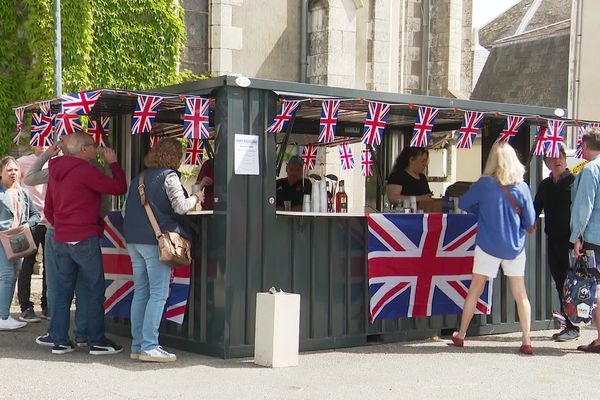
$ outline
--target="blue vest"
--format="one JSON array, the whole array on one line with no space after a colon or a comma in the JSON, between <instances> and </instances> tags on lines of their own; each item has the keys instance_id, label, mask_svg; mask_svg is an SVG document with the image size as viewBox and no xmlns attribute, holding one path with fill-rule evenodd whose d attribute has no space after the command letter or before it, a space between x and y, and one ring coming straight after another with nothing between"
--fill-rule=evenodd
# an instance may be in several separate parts
<instances>
[{"instance_id":1,"label":"blue vest","mask_svg":"<svg viewBox=\"0 0 600 400\"><path fill-rule=\"evenodd\" d=\"M144 170L144 181L146 197L158 222L161 231L177 232L185 238L191 240L189 233L185 229L181 216L177 215L174 211L165 190L164 185L166 177L169 173L176 172L171 169L158 168L149 168ZM124 230L124 235L127 243L157 245L157 241L145 209L142 205L138 189L139 176L133 179L130 186L125 207Z\"/></svg>"}]
</instances>

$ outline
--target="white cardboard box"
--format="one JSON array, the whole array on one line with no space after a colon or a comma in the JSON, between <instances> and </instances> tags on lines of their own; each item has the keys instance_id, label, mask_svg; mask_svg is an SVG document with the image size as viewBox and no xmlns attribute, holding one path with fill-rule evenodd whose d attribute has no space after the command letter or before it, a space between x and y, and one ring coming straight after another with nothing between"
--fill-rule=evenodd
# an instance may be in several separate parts
<instances>
[{"instance_id":1,"label":"white cardboard box","mask_svg":"<svg viewBox=\"0 0 600 400\"><path fill-rule=\"evenodd\" d=\"M259 365L270 367L286 367L298 365L299 338L300 295L287 293L281 294L257 293L256 306L255 337L255 351L254 362Z\"/></svg>"}]
</instances>

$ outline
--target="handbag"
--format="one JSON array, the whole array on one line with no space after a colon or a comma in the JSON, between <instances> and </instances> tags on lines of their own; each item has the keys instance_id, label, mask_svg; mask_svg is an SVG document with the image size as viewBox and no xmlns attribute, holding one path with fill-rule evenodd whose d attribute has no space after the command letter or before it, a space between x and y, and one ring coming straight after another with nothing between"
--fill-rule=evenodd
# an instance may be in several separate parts
<instances>
[{"instance_id":1,"label":"handbag","mask_svg":"<svg viewBox=\"0 0 600 400\"><path fill-rule=\"evenodd\" d=\"M586 255L579 257L570 257L571 262L563 288L563 305L565 314L572 323L587 323L591 322L596 308L596 279L589 271L590 267Z\"/></svg>"},{"instance_id":2,"label":"handbag","mask_svg":"<svg viewBox=\"0 0 600 400\"><path fill-rule=\"evenodd\" d=\"M159 260L174 268L181 267L191 264L191 243L176 232L162 232L159 226L154 214L146 197L144 181L144 174L143 170L139 177L139 182L138 189L140 196L141 202L145 209L155 234L158 244L159 256Z\"/></svg>"},{"instance_id":3,"label":"handbag","mask_svg":"<svg viewBox=\"0 0 600 400\"><path fill-rule=\"evenodd\" d=\"M28 224L24 224L18 225L18 220L16 220L8 230L0 231L0 242L4 250L6 256L8 260L13 260L27 256L37 251L37 246L35 242L30 228ZM19 203L21 200L21 195L19 195Z\"/></svg>"},{"instance_id":4,"label":"handbag","mask_svg":"<svg viewBox=\"0 0 600 400\"><path fill-rule=\"evenodd\" d=\"M514 208L518 215L521 220L523 216L523 215L521 207L519 206L514 198L510 193L507 187L501 184L500 185L505 196L509 201L509 202L513 208ZM528 227L525 229L527 233L532 233L536 230L536 226L535 224L530 227Z\"/></svg>"}]
</instances>

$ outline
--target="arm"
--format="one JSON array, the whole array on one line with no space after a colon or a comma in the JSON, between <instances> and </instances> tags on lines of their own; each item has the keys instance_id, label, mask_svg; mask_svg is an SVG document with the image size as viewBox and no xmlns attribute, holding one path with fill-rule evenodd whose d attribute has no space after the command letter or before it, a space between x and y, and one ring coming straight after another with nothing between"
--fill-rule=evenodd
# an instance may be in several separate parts
<instances>
[{"instance_id":1,"label":"arm","mask_svg":"<svg viewBox=\"0 0 600 400\"><path fill-rule=\"evenodd\" d=\"M571 218L570 223L571 231L570 242L574 243L582 237L593 210L598 182L591 171L585 167L580 173L577 189L571 209Z\"/></svg>"},{"instance_id":2,"label":"arm","mask_svg":"<svg viewBox=\"0 0 600 400\"><path fill-rule=\"evenodd\" d=\"M167 175L164 184L164 188L175 213L182 215L193 209L197 203L201 201L201 194L194 194L187 198L185 197L182 185L180 180L176 173L172 172Z\"/></svg>"},{"instance_id":3,"label":"arm","mask_svg":"<svg viewBox=\"0 0 600 400\"><path fill-rule=\"evenodd\" d=\"M25 196L26 198L28 210L27 220L27 224L32 228L38 224L41 218L41 214L40 213L35 206L28 192Z\"/></svg>"},{"instance_id":4,"label":"arm","mask_svg":"<svg viewBox=\"0 0 600 400\"><path fill-rule=\"evenodd\" d=\"M426 201L431 200L432 196L431 193L416 196L404 195L401 194L402 190L402 186L395 184L386 184L386 192L388 200L391 204L397 205L402 200L410 200L412 196L418 201Z\"/></svg>"},{"instance_id":5,"label":"arm","mask_svg":"<svg viewBox=\"0 0 600 400\"><path fill-rule=\"evenodd\" d=\"M522 205L522 209L521 228L525 230L529 233L535 232L536 220L538 215L535 210L530 191L528 186L523 182L522 187L522 191L524 199L524 204Z\"/></svg>"},{"instance_id":6,"label":"arm","mask_svg":"<svg viewBox=\"0 0 600 400\"><path fill-rule=\"evenodd\" d=\"M38 157L29 170L26 175L23 181L26 185L33 186L47 183L49 175L48 169L43 169L43 167L48 161L51 158L58 152L58 145L53 145Z\"/></svg>"},{"instance_id":7,"label":"arm","mask_svg":"<svg viewBox=\"0 0 600 400\"><path fill-rule=\"evenodd\" d=\"M543 184L540 184L536 193L533 203L534 203L534 207L536 219L540 216L541 212L544 210L544 206L543 197L544 199L543 190Z\"/></svg>"}]
</instances>

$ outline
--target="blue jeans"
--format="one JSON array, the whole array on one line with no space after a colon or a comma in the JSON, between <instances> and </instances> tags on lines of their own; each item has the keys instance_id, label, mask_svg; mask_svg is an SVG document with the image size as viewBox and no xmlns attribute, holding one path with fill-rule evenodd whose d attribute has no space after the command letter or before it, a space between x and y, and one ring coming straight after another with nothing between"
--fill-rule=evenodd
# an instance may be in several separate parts
<instances>
[{"instance_id":1,"label":"blue jeans","mask_svg":"<svg viewBox=\"0 0 600 400\"><path fill-rule=\"evenodd\" d=\"M104 345L106 341L104 334L104 307L103 309L105 287L104 274L98 236L93 237L73 244L54 242L56 266L56 283L54 297L55 302L54 307L53 324L51 332L55 344L69 344L70 307L76 283L80 279L80 296L84 302L85 313L87 321L87 332L90 345Z\"/></svg>"},{"instance_id":2,"label":"blue jeans","mask_svg":"<svg viewBox=\"0 0 600 400\"><path fill-rule=\"evenodd\" d=\"M134 284L134 294L131 309L131 323L132 343L131 352L149 351L158 347L159 328L169 291L171 268L159 260L158 245L153 245L128 243L127 248L132 261Z\"/></svg>"},{"instance_id":3,"label":"blue jeans","mask_svg":"<svg viewBox=\"0 0 600 400\"><path fill-rule=\"evenodd\" d=\"M0 319L6 319L10 314L10 308L14 294L16 284L23 258L19 258L14 260L7 260L4 249L0 244Z\"/></svg>"},{"instance_id":4,"label":"blue jeans","mask_svg":"<svg viewBox=\"0 0 600 400\"><path fill-rule=\"evenodd\" d=\"M50 316L54 316L54 307L56 289L59 284L57 280L57 272L55 251L54 232L54 228L48 226L46 231L44 251L44 268L46 276L46 287L47 305ZM76 324L75 334L77 342L86 342L88 337L87 330L87 320L85 298L81 289L81 280L78 277L75 289L76 297L75 326ZM49 323L48 332L52 332L54 319L52 318Z\"/></svg>"}]
</instances>

